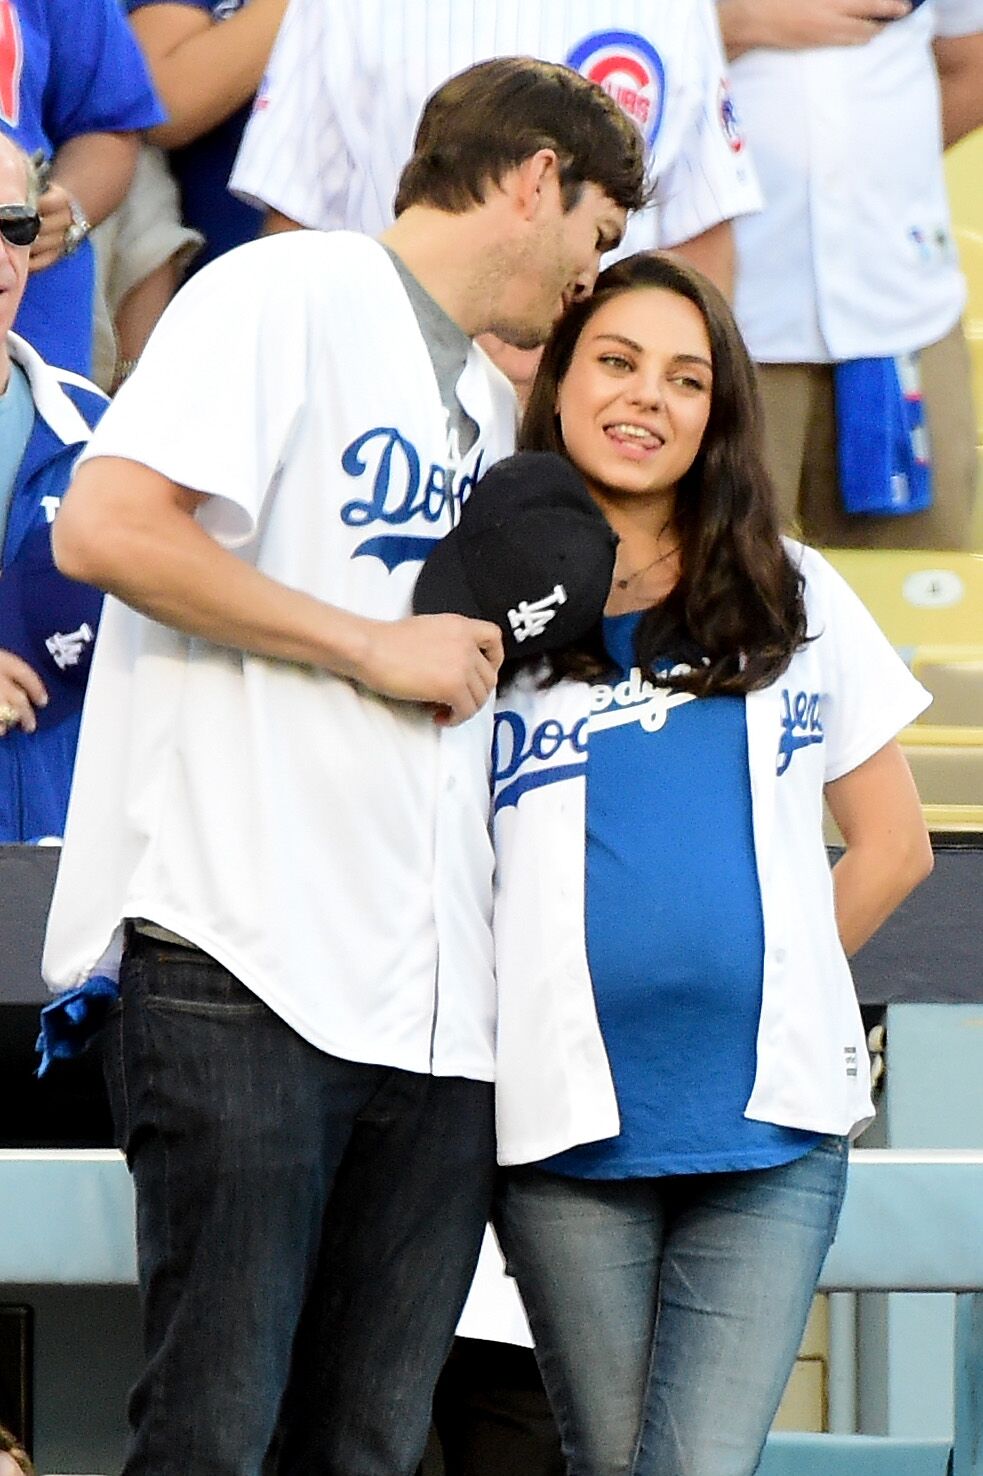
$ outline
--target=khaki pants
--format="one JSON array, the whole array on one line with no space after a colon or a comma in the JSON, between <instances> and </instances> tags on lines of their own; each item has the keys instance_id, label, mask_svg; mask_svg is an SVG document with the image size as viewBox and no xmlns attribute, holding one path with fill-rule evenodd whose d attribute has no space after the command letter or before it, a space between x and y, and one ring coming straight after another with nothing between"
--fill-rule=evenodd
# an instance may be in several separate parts
<instances>
[{"instance_id":1,"label":"khaki pants","mask_svg":"<svg viewBox=\"0 0 983 1476\"><path fill-rule=\"evenodd\" d=\"M829 364L758 364L758 372L765 417L766 459L776 485L784 528L819 546L956 550L969 548L977 472L976 435L969 357L960 324L943 339L923 350L920 356L922 383L932 448L934 495L933 506L924 512L900 517L846 514L840 501L837 473L833 373Z\"/></svg>"}]
</instances>

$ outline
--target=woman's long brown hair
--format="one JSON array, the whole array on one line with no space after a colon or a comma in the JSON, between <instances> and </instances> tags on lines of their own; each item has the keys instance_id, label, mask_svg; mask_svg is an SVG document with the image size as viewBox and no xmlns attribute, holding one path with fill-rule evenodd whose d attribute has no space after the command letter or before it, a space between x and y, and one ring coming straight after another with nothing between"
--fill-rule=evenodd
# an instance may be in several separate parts
<instances>
[{"instance_id":1,"label":"woman's long brown hair","mask_svg":"<svg viewBox=\"0 0 983 1476\"><path fill-rule=\"evenodd\" d=\"M681 574L667 599L644 612L636 638L636 659L649 680L660 681L653 668L657 660L689 661L694 668L690 676L673 676L672 687L701 694L744 694L773 683L807 639L802 579L780 538L775 494L763 461L761 409L753 366L724 296L702 275L664 254L643 253L618 262L599 276L593 295L574 304L559 323L545 349L519 435L520 449L566 452L556 411L557 395L584 327L603 304L624 293L658 287L691 300L703 317L710 342L713 377L709 419L697 457L678 485L674 523L680 545ZM548 684L567 676L591 681L611 671L598 625L582 642L550 657Z\"/></svg>"}]
</instances>

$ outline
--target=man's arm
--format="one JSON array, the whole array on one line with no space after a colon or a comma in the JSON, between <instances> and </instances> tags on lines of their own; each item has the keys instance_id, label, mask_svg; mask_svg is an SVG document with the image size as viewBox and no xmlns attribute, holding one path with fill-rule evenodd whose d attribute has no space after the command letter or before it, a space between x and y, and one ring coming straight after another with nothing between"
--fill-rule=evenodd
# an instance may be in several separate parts
<instances>
[{"instance_id":1,"label":"man's arm","mask_svg":"<svg viewBox=\"0 0 983 1476\"><path fill-rule=\"evenodd\" d=\"M983 31L962 36L937 37L933 43L940 82L944 147L949 147L983 124Z\"/></svg>"},{"instance_id":2,"label":"man's arm","mask_svg":"<svg viewBox=\"0 0 983 1476\"><path fill-rule=\"evenodd\" d=\"M733 297L735 270L735 253L732 223L728 220L720 222L698 235L669 248L669 254L679 257L711 280L730 301Z\"/></svg>"},{"instance_id":3,"label":"man's arm","mask_svg":"<svg viewBox=\"0 0 983 1476\"><path fill-rule=\"evenodd\" d=\"M494 625L453 615L419 616L392 622L362 618L277 582L219 545L194 519L202 497L145 466L118 457L94 458L81 466L53 525L52 540L57 567L69 577L98 586L157 621L196 637L275 660L309 665L357 681L388 697L434 705L446 722L456 725L474 714L492 692L503 655L500 630Z\"/></svg>"},{"instance_id":4,"label":"man's arm","mask_svg":"<svg viewBox=\"0 0 983 1476\"><path fill-rule=\"evenodd\" d=\"M150 131L152 140L165 148L179 147L201 136L250 101L258 87L286 6L286 0L252 0L226 19L216 22L205 9L166 1L145 5L134 12L130 20L168 114L168 121Z\"/></svg>"},{"instance_id":5,"label":"man's arm","mask_svg":"<svg viewBox=\"0 0 983 1476\"><path fill-rule=\"evenodd\" d=\"M727 56L732 61L748 50L760 47L799 49L808 47L863 44L871 40L886 24L908 14L911 7L907 0L718 0L718 16Z\"/></svg>"}]
</instances>

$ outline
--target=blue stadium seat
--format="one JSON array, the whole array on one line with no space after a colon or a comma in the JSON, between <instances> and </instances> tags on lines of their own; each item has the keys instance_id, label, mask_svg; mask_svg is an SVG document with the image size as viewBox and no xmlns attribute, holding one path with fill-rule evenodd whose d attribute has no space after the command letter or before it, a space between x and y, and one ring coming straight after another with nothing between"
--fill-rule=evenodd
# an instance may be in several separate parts
<instances>
[{"instance_id":1,"label":"blue stadium seat","mask_svg":"<svg viewBox=\"0 0 983 1476\"><path fill-rule=\"evenodd\" d=\"M783 1432L769 1437L757 1476L947 1476L951 1469L951 1447L947 1441L919 1441L863 1436L814 1435Z\"/></svg>"}]
</instances>

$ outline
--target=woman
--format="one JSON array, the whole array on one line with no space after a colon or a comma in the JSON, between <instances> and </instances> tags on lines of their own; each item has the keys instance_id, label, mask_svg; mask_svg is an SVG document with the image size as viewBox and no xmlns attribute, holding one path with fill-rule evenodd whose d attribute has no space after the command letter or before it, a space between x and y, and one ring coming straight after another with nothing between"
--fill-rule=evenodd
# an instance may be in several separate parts
<instances>
[{"instance_id":1,"label":"woman","mask_svg":"<svg viewBox=\"0 0 983 1476\"><path fill-rule=\"evenodd\" d=\"M848 588L816 552L779 539L770 485L762 466L754 373L724 299L705 279L666 257L636 256L604 272L591 299L573 305L547 346L523 427L524 448L566 452L621 539L604 627L544 668L519 673L500 696L493 761L498 864L497 939L500 1000L499 1139L504 1172L498 1229L524 1298L573 1476L751 1476L791 1367L843 1197L848 1134L871 1116L865 1040L846 961L932 866L915 786L894 737L929 701ZM847 845L830 878L821 826L824 794Z\"/></svg>"}]
</instances>

